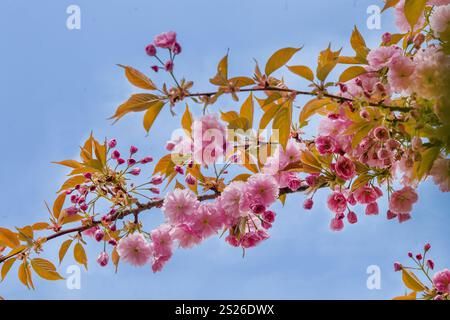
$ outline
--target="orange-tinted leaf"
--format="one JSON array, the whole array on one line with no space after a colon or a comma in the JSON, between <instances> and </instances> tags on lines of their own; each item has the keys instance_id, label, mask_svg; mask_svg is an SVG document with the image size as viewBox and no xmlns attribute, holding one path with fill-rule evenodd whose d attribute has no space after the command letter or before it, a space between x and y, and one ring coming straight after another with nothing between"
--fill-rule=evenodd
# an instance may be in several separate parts
<instances>
[{"instance_id":1,"label":"orange-tinted leaf","mask_svg":"<svg viewBox=\"0 0 450 320\"><path fill-rule=\"evenodd\" d=\"M270 57L266 64L265 69L265 75L269 75L284 65L291 59L294 54L298 52L302 48L297 48L287 47L289 48L284 48L277 51Z\"/></svg>"},{"instance_id":2,"label":"orange-tinted leaf","mask_svg":"<svg viewBox=\"0 0 450 320\"><path fill-rule=\"evenodd\" d=\"M17 247L21 244L20 243L17 233L15 233L5 228L0 228L0 244L3 245L13 248Z\"/></svg>"},{"instance_id":3,"label":"orange-tinted leaf","mask_svg":"<svg viewBox=\"0 0 450 320\"><path fill-rule=\"evenodd\" d=\"M87 265L87 257L85 251L85 250L81 244L79 243L77 243L74 248L74 260L80 264L84 265L86 269L88 268Z\"/></svg>"},{"instance_id":4,"label":"orange-tinted leaf","mask_svg":"<svg viewBox=\"0 0 450 320\"><path fill-rule=\"evenodd\" d=\"M51 281L63 279L56 270L55 266L49 261L41 258L35 258L31 260L31 265L34 271L42 278L46 280L51 280Z\"/></svg>"},{"instance_id":5,"label":"orange-tinted leaf","mask_svg":"<svg viewBox=\"0 0 450 320\"><path fill-rule=\"evenodd\" d=\"M139 71L129 66L124 66L119 64L120 67L124 68L125 72L125 74L130 83L137 87L144 89L153 90L157 89L156 88L156 87L153 83L149 78Z\"/></svg>"},{"instance_id":6,"label":"orange-tinted leaf","mask_svg":"<svg viewBox=\"0 0 450 320\"><path fill-rule=\"evenodd\" d=\"M288 69L295 74L296 74L312 82L313 80L314 82L314 74L312 70L309 67L301 65L297 65L299 66L287 66Z\"/></svg>"},{"instance_id":7,"label":"orange-tinted leaf","mask_svg":"<svg viewBox=\"0 0 450 320\"><path fill-rule=\"evenodd\" d=\"M153 124L158 115L164 106L164 102L160 101L156 102L158 103L151 105L148 110L146 112L143 119L143 124L146 131L148 132Z\"/></svg>"}]
</instances>

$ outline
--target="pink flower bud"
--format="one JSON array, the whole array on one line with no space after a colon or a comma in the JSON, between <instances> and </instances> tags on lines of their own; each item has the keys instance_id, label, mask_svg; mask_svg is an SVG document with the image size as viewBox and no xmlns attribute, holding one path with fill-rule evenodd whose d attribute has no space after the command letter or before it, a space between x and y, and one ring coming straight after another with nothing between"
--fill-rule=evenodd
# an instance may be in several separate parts
<instances>
[{"instance_id":1,"label":"pink flower bud","mask_svg":"<svg viewBox=\"0 0 450 320\"><path fill-rule=\"evenodd\" d=\"M266 207L262 204L258 203L254 203L250 205L250 209L251 209L253 213L258 214L259 214L263 213L266 209Z\"/></svg>"},{"instance_id":2,"label":"pink flower bud","mask_svg":"<svg viewBox=\"0 0 450 320\"><path fill-rule=\"evenodd\" d=\"M357 201L355 198L354 194L352 193L348 196L347 201L348 203L353 206L356 205Z\"/></svg>"},{"instance_id":3,"label":"pink flower bud","mask_svg":"<svg viewBox=\"0 0 450 320\"><path fill-rule=\"evenodd\" d=\"M160 189L156 187L152 187L148 189L150 190L149 191L155 194L160 194Z\"/></svg>"},{"instance_id":4,"label":"pink flower bud","mask_svg":"<svg viewBox=\"0 0 450 320\"><path fill-rule=\"evenodd\" d=\"M108 228L113 232L114 232L118 229L117 228L116 224L112 225Z\"/></svg>"},{"instance_id":5,"label":"pink flower bud","mask_svg":"<svg viewBox=\"0 0 450 320\"><path fill-rule=\"evenodd\" d=\"M114 150L112 153L111 158L114 159L118 160L120 157L120 152L118 150Z\"/></svg>"},{"instance_id":6,"label":"pink flower bud","mask_svg":"<svg viewBox=\"0 0 450 320\"><path fill-rule=\"evenodd\" d=\"M288 181L288 186L290 190L294 191L298 190L301 185L301 180L296 177L293 178Z\"/></svg>"},{"instance_id":7,"label":"pink flower bud","mask_svg":"<svg viewBox=\"0 0 450 320\"><path fill-rule=\"evenodd\" d=\"M117 140L115 139L113 139L109 141L108 144L109 148L115 148L117 145Z\"/></svg>"},{"instance_id":8,"label":"pink flower bud","mask_svg":"<svg viewBox=\"0 0 450 320\"><path fill-rule=\"evenodd\" d=\"M103 230L99 229L95 231L94 236L95 240L99 242L103 240L105 234L104 234Z\"/></svg>"},{"instance_id":9,"label":"pink flower bud","mask_svg":"<svg viewBox=\"0 0 450 320\"><path fill-rule=\"evenodd\" d=\"M175 171L180 174L184 174L184 170L182 166L178 165L177 164L174 168Z\"/></svg>"},{"instance_id":10,"label":"pink flower bud","mask_svg":"<svg viewBox=\"0 0 450 320\"><path fill-rule=\"evenodd\" d=\"M316 174L311 174L313 175L308 175L305 180L308 186L315 186L317 182L318 178L318 175Z\"/></svg>"},{"instance_id":11,"label":"pink flower bud","mask_svg":"<svg viewBox=\"0 0 450 320\"><path fill-rule=\"evenodd\" d=\"M396 262L394 264L394 271L397 272L402 270L402 265L400 263Z\"/></svg>"},{"instance_id":12,"label":"pink flower bud","mask_svg":"<svg viewBox=\"0 0 450 320\"><path fill-rule=\"evenodd\" d=\"M108 242L108 244L113 245L111 246L116 246L117 245L117 241L114 239L110 239Z\"/></svg>"},{"instance_id":13,"label":"pink flower bud","mask_svg":"<svg viewBox=\"0 0 450 320\"><path fill-rule=\"evenodd\" d=\"M176 55L181 53L182 49L179 43L177 42L173 45L172 50L175 55Z\"/></svg>"},{"instance_id":14,"label":"pink flower bud","mask_svg":"<svg viewBox=\"0 0 450 320\"><path fill-rule=\"evenodd\" d=\"M384 127L380 127L382 126L375 128L373 133L374 137L381 141L385 141L389 139L389 131Z\"/></svg>"},{"instance_id":15,"label":"pink flower bud","mask_svg":"<svg viewBox=\"0 0 450 320\"><path fill-rule=\"evenodd\" d=\"M172 60L168 60L165 64L165 66L164 66L166 71L171 72L173 71L174 65L173 61Z\"/></svg>"},{"instance_id":16,"label":"pink flower bud","mask_svg":"<svg viewBox=\"0 0 450 320\"><path fill-rule=\"evenodd\" d=\"M429 251L431 247L431 246L428 242L426 245L425 243L424 250L425 252Z\"/></svg>"},{"instance_id":17,"label":"pink flower bud","mask_svg":"<svg viewBox=\"0 0 450 320\"><path fill-rule=\"evenodd\" d=\"M130 153L133 154L137 153L138 152L138 148L134 146L131 146L130 149Z\"/></svg>"},{"instance_id":18,"label":"pink flower bud","mask_svg":"<svg viewBox=\"0 0 450 320\"><path fill-rule=\"evenodd\" d=\"M150 44L146 46L145 50L147 54L147 55L151 56L155 56L157 52L156 47L152 44Z\"/></svg>"},{"instance_id":19,"label":"pink flower bud","mask_svg":"<svg viewBox=\"0 0 450 320\"><path fill-rule=\"evenodd\" d=\"M154 185L158 185L162 183L163 182L163 178L160 176L155 176L151 178L150 183Z\"/></svg>"},{"instance_id":20,"label":"pink flower bud","mask_svg":"<svg viewBox=\"0 0 450 320\"><path fill-rule=\"evenodd\" d=\"M88 172L83 174L85 175L84 176L85 178L90 180L92 177L92 173Z\"/></svg>"},{"instance_id":21,"label":"pink flower bud","mask_svg":"<svg viewBox=\"0 0 450 320\"><path fill-rule=\"evenodd\" d=\"M271 223L273 223L275 221L276 213L270 210L268 210L264 212L263 217L264 221Z\"/></svg>"},{"instance_id":22,"label":"pink flower bud","mask_svg":"<svg viewBox=\"0 0 450 320\"><path fill-rule=\"evenodd\" d=\"M408 252L408 257L412 258L413 256L412 252Z\"/></svg>"},{"instance_id":23,"label":"pink flower bud","mask_svg":"<svg viewBox=\"0 0 450 320\"><path fill-rule=\"evenodd\" d=\"M146 157L141 160L140 161L141 164L145 164L153 162L153 158L150 156L148 156Z\"/></svg>"},{"instance_id":24,"label":"pink flower bud","mask_svg":"<svg viewBox=\"0 0 450 320\"><path fill-rule=\"evenodd\" d=\"M152 65L151 68L154 72L158 72L159 71L159 67L156 65Z\"/></svg>"},{"instance_id":25,"label":"pink flower bud","mask_svg":"<svg viewBox=\"0 0 450 320\"><path fill-rule=\"evenodd\" d=\"M109 260L109 257L107 253L106 252L102 252L102 254L101 252L97 259L98 264L103 267L107 265Z\"/></svg>"},{"instance_id":26,"label":"pink flower bud","mask_svg":"<svg viewBox=\"0 0 450 320\"><path fill-rule=\"evenodd\" d=\"M430 259L428 259L426 263L429 269L433 270L434 268L434 262Z\"/></svg>"},{"instance_id":27,"label":"pink flower bud","mask_svg":"<svg viewBox=\"0 0 450 320\"><path fill-rule=\"evenodd\" d=\"M370 120L370 115L368 111L366 110L361 110L360 113L361 118L365 119L366 120Z\"/></svg>"},{"instance_id":28,"label":"pink flower bud","mask_svg":"<svg viewBox=\"0 0 450 320\"><path fill-rule=\"evenodd\" d=\"M386 44L387 43L389 43L392 39L392 34L388 32L385 32L382 36L382 42Z\"/></svg>"},{"instance_id":29,"label":"pink flower bud","mask_svg":"<svg viewBox=\"0 0 450 320\"><path fill-rule=\"evenodd\" d=\"M365 214L368 215L377 215L379 214L379 210L378 205L376 202L371 202L373 203L369 203L366 207Z\"/></svg>"},{"instance_id":30,"label":"pink flower bud","mask_svg":"<svg viewBox=\"0 0 450 320\"><path fill-rule=\"evenodd\" d=\"M272 224L268 222L263 220L261 223L262 227L266 229L270 229L272 226Z\"/></svg>"},{"instance_id":31,"label":"pink flower bud","mask_svg":"<svg viewBox=\"0 0 450 320\"><path fill-rule=\"evenodd\" d=\"M194 177L190 174L188 174L185 179L186 183L190 185L194 185L196 184L196 180L195 177Z\"/></svg>"},{"instance_id":32,"label":"pink flower bud","mask_svg":"<svg viewBox=\"0 0 450 320\"><path fill-rule=\"evenodd\" d=\"M357 86L362 87L363 85L362 81L359 77L355 79L355 82Z\"/></svg>"},{"instance_id":33,"label":"pink flower bud","mask_svg":"<svg viewBox=\"0 0 450 320\"><path fill-rule=\"evenodd\" d=\"M331 230L334 231L341 231L344 227L344 223L342 219L337 218L333 218L331 221L330 226Z\"/></svg>"},{"instance_id":34,"label":"pink flower bud","mask_svg":"<svg viewBox=\"0 0 450 320\"><path fill-rule=\"evenodd\" d=\"M79 211L79 209L74 206L72 206L66 209L65 210L66 214L68 215L66 216L72 216L76 215Z\"/></svg>"},{"instance_id":35,"label":"pink flower bud","mask_svg":"<svg viewBox=\"0 0 450 320\"><path fill-rule=\"evenodd\" d=\"M230 235L226 237L225 240L228 243L232 246L234 247L238 247L240 243L239 244L239 240L234 236Z\"/></svg>"},{"instance_id":36,"label":"pink flower bud","mask_svg":"<svg viewBox=\"0 0 450 320\"><path fill-rule=\"evenodd\" d=\"M135 168L134 168L128 172L132 175L137 176L141 173L141 169L137 167Z\"/></svg>"},{"instance_id":37,"label":"pink flower bud","mask_svg":"<svg viewBox=\"0 0 450 320\"><path fill-rule=\"evenodd\" d=\"M131 158L127 160L127 164L130 166L134 165L135 163L136 165L136 160L132 158Z\"/></svg>"},{"instance_id":38,"label":"pink flower bud","mask_svg":"<svg viewBox=\"0 0 450 320\"><path fill-rule=\"evenodd\" d=\"M347 219L350 224L355 224L357 221L357 216L355 212L351 211L349 211L347 215Z\"/></svg>"},{"instance_id":39,"label":"pink flower bud","mask_svg":"<svg viewBox=\"0 0 450 320\"><path fill-rule=\"evenodd\" d=\"M120 166L121 165L125 163L127 161L123 160L125 159L119 158L118 157L117 162Z\"/></svg>"},{"instance_id":40,"label":"pink flower bud","mask_svg":"<svg viewBox=\"0 0 450 320\"><path fill-rule=\"evenodd\" d=\"M309 198L305 200L303 204L303 208L306 210L308 210L312 209L314 203L312 198Z\"/></svg>"},{"instance_id":41,"label":"pink flower bud","mask_svg":"<svg viewBox=\"0 0 450 320\"><path fill-rule=\"evenodd\" d=\"M84 203L84 204L81 205L80 208L82 211L87 211L88 209L88 205Z\"/></svg>"},{"instance_id":42,"label":"pink flower bud","mask_svg":"<svg viewBox=\"0 0 450 320\"><path fill-rule=\"evenodd\" d=\"M417 254L416 257L416 259L420 261L421 259L422 261L422 257L423 258L421 254Z\"/></svg>"},{"instance_id":43,"label":"pink flower bud","mask_svg":"<svg viewBox=\"0 0 450 320\"><path fill-rule=\"evenodd\" d=\"M175 143L170 141L169 140L166 144L166 150L170 151L174 151L173 150L175 147Z\"/></svg>"},{"instance_id":44,"label":"pink flower bud","mask_svg":"<svg viewBox=\"0 0 450 320\"><path fill-rule=\"evenodd\" d=\"M398 219L400 223L402 223L411 219L411 215L408 213L399 213L398 215Z\"/></svg>"},{"instance_id":45,"label":"pink flower bud","mask_svg":"<svg viewBox=\"0 0 450 320\"><path fill-rule=\"evenodd\" d=\"M394 212L390 210L388 210L387 213L387 219L389 220L393 219L397 217L397 214Z\"/></svg>"},{"instance_id":46,"label":"pink flower bud","mask_svg":"<svg viewBox=\"0 0 450 320\"><path fill-rule=\"evenodd\" d=\"M341 92L343 93L347 92L348 88L346 84L340 83L338 83L339 87Z\"/></svg>"}]
</instances>

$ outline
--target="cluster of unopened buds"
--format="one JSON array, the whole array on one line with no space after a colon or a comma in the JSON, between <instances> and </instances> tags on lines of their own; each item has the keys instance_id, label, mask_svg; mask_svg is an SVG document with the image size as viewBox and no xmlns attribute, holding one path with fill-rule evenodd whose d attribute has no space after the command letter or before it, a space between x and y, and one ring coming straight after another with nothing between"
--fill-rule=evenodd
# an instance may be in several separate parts
<instances>
[{"instance_id":1,"label":"cluster of unopened buds","mask_svg":"<svg viewBox=\"0 0 450 320\"><path fill-rule=\"evenodd\" d=\"M152 65L151 68L153 71L158 72L162 68L168 72L172 72L174 68L174 62L175 56L181 53L182 49L180 45L177 41L177 34L171 31L170 32L166 32L156 36L153 43L149 44L145 49L146 53L151 57L153 57L158 61L159 65ZM163 49L167 49L169 53L169 59L164 62L158 55L158 48Z\"/></svg>"},{"instance_id":2,"label":"cluster of unopened buds","mask_svg":"<svg viewBox=\"0 0 450 320\"><path fill-rule=\"evenodd\" d=\"M429 287L422 283L420 279L415 275L413 275L414 279L415 287L420 288L423 293L423 298L429 300L450 300L450 270L446 269L436 272L432 277L430 274L435 268L435 264L433 260L426 257L431 247L431 246L428 242L424 247L422 252L414 255L412 252L408 252L408 257L414 262L414 266L407 266L398 262L394 263L394 270L397 272L404 271L408 272L407 276L417 271L424 275L426 279L430 282L430 287Z\"/></svg>"}]
</instances>

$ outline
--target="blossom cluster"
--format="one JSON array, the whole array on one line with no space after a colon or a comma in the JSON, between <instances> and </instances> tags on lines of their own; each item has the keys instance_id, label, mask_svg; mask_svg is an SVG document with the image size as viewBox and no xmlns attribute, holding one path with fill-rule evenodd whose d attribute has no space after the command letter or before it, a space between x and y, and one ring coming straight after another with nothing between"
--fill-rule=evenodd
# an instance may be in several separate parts
<instances>
[{"instance_id":1,"label":"blossom cluster","mask_svg":"<svg viewBox=\"0 0 450 320\"><path fill-rule=\"evenodd\" d=\"M446 269L438 271L431 277L430 273L435 269L435 263L432 259L426 258L428 253L432 246L428 243L425 244L422 252L414 255L412 252L408 252L408 257L414 262L414 266L406 266L398 262L394 263L394 270L397 272L403 271L403 279L407 287L413 290L413 295L407 296L405 297L417 299L416 292L422 292L422 298L428 300L450 300L450 270ZM422 283L420 279L415 274L411 273L416 270L423 274L430 283L431 284L431 288Z\"/></svg>"}]
</instances>

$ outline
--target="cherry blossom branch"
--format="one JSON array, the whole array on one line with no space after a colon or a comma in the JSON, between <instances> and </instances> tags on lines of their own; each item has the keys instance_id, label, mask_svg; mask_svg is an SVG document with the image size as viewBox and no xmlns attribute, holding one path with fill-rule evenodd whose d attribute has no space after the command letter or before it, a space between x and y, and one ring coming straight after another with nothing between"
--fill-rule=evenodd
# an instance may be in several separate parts
<instances>
[{"instance_id":1,"label":"cherry blossom branch","mask_svg":"<svg viewBox=\"0 0 450 320\"><path fill-rule=\"evenodd\" d=\"M110 221L115 221L120 220L130 215L138 216L141 212L149 210L156 207L157 209L163 205L164 199L158 199L144 203L137 203L135 208L117 212L111 216ZM54 233L46 237L40 238L41 244L46 242L57 238L67 234L77 233L79 234L84 231L91 228L96 225L101 224L102 220L93 220L90 224L78 227L62 230ZM279 195L289 194L299 192L304 192L307 188L305 185L296 190L292 190L288 188L280 188ZM20 254L29 249L28 247L8 255L0 257L0 264L7 260L16 256ZM212 200L220 196L220 192L216 192L213 194L208 194L199 196L198 199L200 201Z\"/></svg>"},{"instance_id":2,"label":"cherry blossom branch","mask_svg":"<svg viewBox=\"0 0 450 320\"><path fill-rule=\"evenodd\" d=\"M319 92L305 91L298 90L285 88L269 87L263 88L247 88L239 89L235 92L251 92L266 91L281 92L294 93L298 95L306 95L319 97L320 96L325 97L342 102L355 102L355 99L339 96L328 93ZM406 108L403 107L386 105L381 102L373 103L375 102L367 102L368 106L379 107L393 111L405 111ZM219 91L210 91L212 92L196 93L190 93L185 96L187 97L200 97L204 96L209 97L216 95Z\"/></svg>"}]
</instances>

